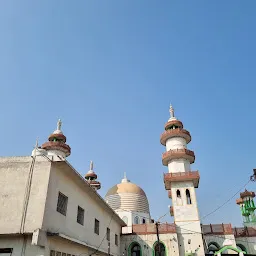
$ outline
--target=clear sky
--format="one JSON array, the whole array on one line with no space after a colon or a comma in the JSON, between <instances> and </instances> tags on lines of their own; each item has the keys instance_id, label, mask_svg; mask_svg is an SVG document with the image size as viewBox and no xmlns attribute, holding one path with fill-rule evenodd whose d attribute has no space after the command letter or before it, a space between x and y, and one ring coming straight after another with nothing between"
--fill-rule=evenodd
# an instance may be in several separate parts
<instances>
[{"instance_id":1,"label":"clear sky","mask_svg":"<svg viewBox=\"0 0 256 256\"><path fill-rule=\"evenodd\" d=\"M200 185L197 191L200 212L203 216L215 209L245 184L256 165L255 107L256 87L255 66L256 52L255 15L256 1L238 1L234 0L220 1L153 1L149 0L109 1L86 0L62 1L9 1L0 1L0 75L1 95L0 105L1 111L0 156L29 155L38 136L40 144L46 141L49 134L55 129L58 117L63 120L63 130L72 149L72 154L68 159L75 168L83 175L88 171L90 159L94 161L96 171L102 184L100 194L104 196L109 187L120 182L125 170L129 179L143 188L149 199L152 217L156 219L167 212L171 203L164 188L163 175L168 169L161 164L161 155L165 150L158 140L169 117L169 103L173 104L177 117L183 121L185 128L191 132L193 142L188 146L196 153L196 161L192 168L200 171L201 176ZM241 225L240 211L233 198L226 206L204 219L202 223L230 223ZM246 188L255 190L255 184L251 184ZM166 220L173 221L170 216Z\"/></svg>"}]
</instances>

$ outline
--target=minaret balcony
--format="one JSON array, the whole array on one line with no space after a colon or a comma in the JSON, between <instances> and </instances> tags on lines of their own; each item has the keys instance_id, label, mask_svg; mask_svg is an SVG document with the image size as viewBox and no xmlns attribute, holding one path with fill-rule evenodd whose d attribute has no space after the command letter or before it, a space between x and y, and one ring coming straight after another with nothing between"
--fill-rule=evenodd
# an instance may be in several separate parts
<instances>
[{"instance_id":1,"label":"minaret balcony","mask_svg":"<svg viewBox=\"0 0 256 256\"><path fill-rule=\"evenodd\" d=\"M172 194L171 190L168 190L168 196L171 200L172 198Z\"/></svg>"},{"instance_id":2,"label":"minaret balcony","mask_svg":"<svg viewBox=\"0 0 256 256\"><path fill-rule=\"evenodd\" d=\"M64 152L68 157L71 153L71 148L66 144L62 142L58 141L49 141L47 142L42 145L42 149L49 150L58 150Z\"/></svg>"},{"instance_id":3,"label":"minaret balcony","mask_svg":"<svg viewBox=\"0 0 256 256\"><path fill-rule=\"evenodd\" d=\"M162 133L161 138L160 136L160 140L161 144L165 146L166 145L166 141L171 138L176 137L180 137L185 139L187 144L188 143L191 141L191 136L189 132L187 130L178 128L176 129L170 129Z\"/></svg>"},{"instance_id":4,"label":"minaret balcony","mask_svg":"<svg viewBox=\"0 0 256 256\"><path fill-rule=\"evenodd\" d=\"M183 127L183 123L180 121L176 119L175 120L171 120L166 123L165 126L165 130L167 130L171 128L173 126L174 126L178 127L182 129Z\"/></svg>"},{"instance_id":5,"label":"minaret balcony","mask_svg":"<svg viewBox=\"0 0 256 256\"><path fill-rule=\"evenodd\" d=\"M169 162L175 159L185 159L190 161L190 164L194 163L195 159L195 156L193 151L186 149L173 149L175 150L170 150L162 154L162 161L163 165L167 166Z\"/></svg>"},{"instance_id":6,"label":"minaret balcony","mask_svg":"<svg viewBox=\"0 0 256 256\"><path fill-rule=\"evenodd\" d=\"M91 180L87 180L87 183L92 187L97 188L95 189L100 189L101 187L101 183L99 181Z\"/></svg>"},{"instance_id":7,"label":"minaret balcony","mask_svg":"<svg viewBox=\"0 0 256 256\"><path fill-rule=\"evenodd\" d=\"M194 185L195 188L198 188L200 177L200 175L198 171L188 171L190 172L185 172L169 173L165 173L164 175L164 179L165 189L167 190L171 190L171 183L174 182L188 181L192 181Z\"/></svg>"},{"instance_id":8,"label":"minaret balcony","mask_svg":"<svg viewBox=\"0 0 256 256\"><path fill-rule=\"evenodd\" d=\"M236 198L236 204L238 204L239 205L244 203L242 198L238 198L237 200Z\"/></svg>"},{"instance_id":9,"label":"minaret balcony","mask_svg":"<svg viewBox=\"0 0 256 256\"><path fill-rule=\"evenodd\" d=\"M174 210L172 205L170 208L170 215L173 216L174 216Z\"/></svg>"},{"instance_id":10,"label":"minaret balcony","mask_svg":"<svg viewBox=\"0 0 256 256\"><path fill-rule=\"evenodd\" d=\"M242 198L251 197L249 198L254 198L255 196L255 192L251 191L249 191L245 190L245 191L240 193L240 197Z\"/></svg>"}]
</instances>

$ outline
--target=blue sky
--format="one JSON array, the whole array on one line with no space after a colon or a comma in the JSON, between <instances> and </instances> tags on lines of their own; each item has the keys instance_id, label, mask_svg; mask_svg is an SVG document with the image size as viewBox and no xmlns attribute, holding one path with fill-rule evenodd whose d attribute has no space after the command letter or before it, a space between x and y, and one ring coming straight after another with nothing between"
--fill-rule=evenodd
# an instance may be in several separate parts
<instances>
[{"instance_id":1,"label":"blue sky","mask_svg":"<svg viewBox=\"0 0 256 256\"><path fill-rule=\"evenodd\" d=\"M160 135L169 116L168 110L170 101L174 106L177 117L183 121L185 128L191 132L193 142L188 146L196 153L196 161L192 168L201 172L200 186L197 191L200 213L203 216L215 209L245 184L256 165L255 106L256 81L255 74L256 45L255 26L256 1L153 1L147 0L113 1L46 1L0 1L0 75L1 95L0 105L2 116L0 139L1 143L0 152L1 156L29 155L38 136L42 144L54 129L58 118L63 119L63 130L72 149L72 154L69 159L73 166L83 175L88 171L90 159L95 162L95 169L103 186L100 194L104 196L109 187L120 181L125 170L129 179L141 186L148 195L152 216L156 219L168 211L169 200L163 184L163 173L168 171L161 163L161 154L166 150L159 142ZM203 223L231 223L241 225L240 211L234 200L203 220ZM255 190L255 184L251 184L246 188ZM170 216L166 221L173 221Z\"/></svg>"}]
</instances>

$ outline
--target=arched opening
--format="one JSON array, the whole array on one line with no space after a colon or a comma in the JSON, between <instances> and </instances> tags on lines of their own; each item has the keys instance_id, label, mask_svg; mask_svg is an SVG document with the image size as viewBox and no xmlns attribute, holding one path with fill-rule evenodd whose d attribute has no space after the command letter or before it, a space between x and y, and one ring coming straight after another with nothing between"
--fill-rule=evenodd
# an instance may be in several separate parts
<instances>
[{"instance_id":1,"label":"arched opening","mask_svg":"<svg viewBox=\"0 0 256 256\"><path fill-rule=\"evenodd\" d=\"M177 201L177 205L181 206L182 204L182 202L181 193L179 189L177 189L176 192Z\"/></svg>"},{"instance_id":2,"label":"arched opening","mask_svg":"<svg viewBox=\"0 0 256 256\"><path fill-rule=\"evenodd\" d=\"M247 251L245 246L241 244L237 244L236 247L242 251L246 252L247 254Z\"/></svg>"},{"instance_id":3,"label":"arched opening","mask_svg":"<svg viewBox=\"0 0 256 256\"><path fill-rule=\"evenodd\" d=\"M141 246L137 243L135 242L130 245L129 255L132 256L140 256L141 254Z\"/></svg>"},{"instance_id":4,"label":"arched opening","mask_svg":"<svg viewBox=\"0 0 256 256\"><path fill-rule=\"evenodd\" d=\"M139 224L139 220L138 216L135 216L134 220L134 224Z\"/></svg>"},{"instance_id":5,"label":"arched opening","mask_svg":"<svg viewBox=\"0 0 256 256\"><path fill-rule=\"evenodd\" d=\"M218 243L214 242L210 242L208 245L208 253L213 254L221 248Z\"/></svg>"},{"instance_id":6,"label":"arched opening","mask_svg":"<svg viewBox=\"0 0 256 256\"><path fill-rule=\"evenodd\" d=\"M142 221L143 224L147 223L146 222L145 218L143 218Z\"/></svg>"},{"instance_id":7,"label":"arched opening","mask_svg":"<svg viewBox=\"0 0 256 256\"><path fill-rule=\"evenodd\" d=\"M128 219L125 215L122 219L126 224L127 226L128 224Z\"/></svg>"},{"instance_id":8,"label":"arched opening","mask_svg":"<svg viewBox=\"0 0 256 256\"><path fill-rule=\"evenodd\" d=\"M190 193L190 192L187 188L186 191L186 196L187 204L192 204Z\"/></svg>"},{"instance_id":9,"label":"arched opening","mask_svg":"<svg viewBox=\"0 0 256 256\"><path fill-rule=\"evenodd\" d=\"M161 242L160 241L159 245L157 241L154 246L154 256L166 256L166 252L165 245Z\"/></svg>"},{"instance_id":10,"label":"arched opening","mask_svg":"<svg viewBox=\"0 0 256 256\"><path fill-rule=\"evenodd\" d=\"M177 198L181 198L181 194L179 188L176 192L177 196Z\"/></svg>"}]
</instances>

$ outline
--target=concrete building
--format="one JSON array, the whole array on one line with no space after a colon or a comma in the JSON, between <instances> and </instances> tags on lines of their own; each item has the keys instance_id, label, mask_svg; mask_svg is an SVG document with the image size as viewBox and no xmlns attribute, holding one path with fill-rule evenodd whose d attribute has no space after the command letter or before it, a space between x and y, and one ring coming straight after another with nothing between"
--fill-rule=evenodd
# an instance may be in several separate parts
<instances>
[{"instance_id":1,"label":"concrete building","mask_svg":"<svg viewBox=\"0 0 256 256\"><path fill-rule=\"evenodd\" d=\"M31 156L19 157L0 157L0 255L25 256L91 256L95 255L132 256L191 256L196 255L200 256L217 251L224 245L227 253L234 253L233 249L256 255L256 241L254 192L242 192L237 202L240 206L241 212L244 217L244 228L233 228L231 224L225 224L201 225L196 195L196 189L199 185L200 175L198 171L191 171L191 165L195 160L195 153L186 147L191 140L190 132L183 128L183 123L174 116L174 109L170 106L170 118L165 125L165 130L160 138L160 143L166 147L166 151L162 156L162 164L168 168L168 172L164 174L164 185L172 202L170 213L174 218L174 223L161 223L161 218L155 221L151 218L149 201L143 189L128 179L125 174L121 182L109 189L104 199L96 192L101 188L101 184L91 162L89 170L83 178L66 159L71 153L71 148L66 143L66 138L61 129L61 120L57 124L57 128L49 137L47 142L40 147L36 144Z\"/></svg>"},{"instance_id":2,"label":"concrete building","mask_svg":"<svg viewBox=\"0 0 256 256\"><path fill-rule=\"evenodd\" d=\"M98 194L87 182L65 159L70 153L70 147L66 144L66 138L61 131L59 121L58 128L49 138L49 142L43 144L42 148L36 149L32 152L32 156L24 157L0 157L0 203L1 207L0 214L0 253L5 251L7 255L19 256L21 255L32 256L39 255L56 256L87 255L91 254L104 255L108 254L109 252L113 255L119 255L120 251L120 242L121 228L126 225L114 211ZM12 254L7 252L12 250Z\"/></svg>"}]
</instances>

